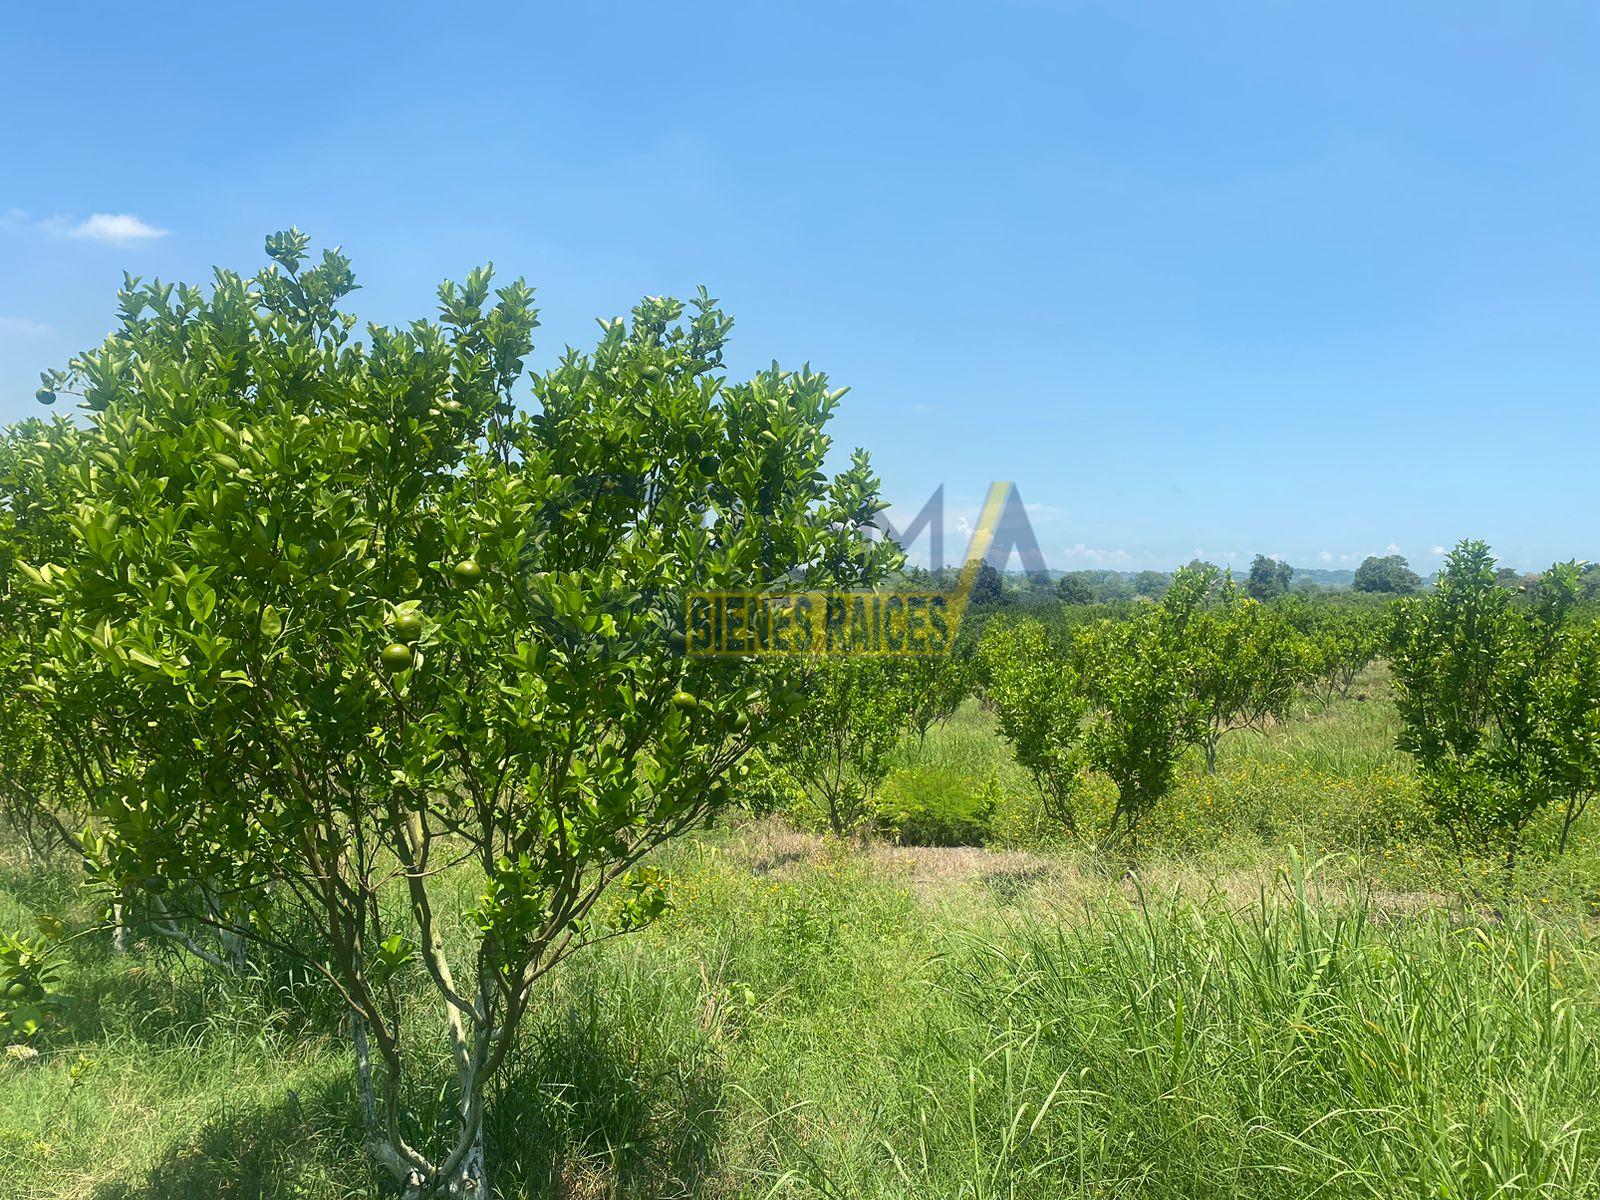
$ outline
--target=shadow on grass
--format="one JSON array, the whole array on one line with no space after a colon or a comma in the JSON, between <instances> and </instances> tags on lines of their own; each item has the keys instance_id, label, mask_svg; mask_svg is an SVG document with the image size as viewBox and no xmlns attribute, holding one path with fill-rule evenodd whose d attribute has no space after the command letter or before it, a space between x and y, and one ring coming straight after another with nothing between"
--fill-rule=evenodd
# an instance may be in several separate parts
<instances>
[{"instance_id":1,"label":"shadow on grass","mask_svg":"<svg viewBox=\"0 0 1600 1200\"><path fill-rule=\"evenodd\" d=\"M224 1112L208 1121L192 1139L174 1145L140 1178L104 1184L93 1193L93 1200L276 1200L291 1197L369 1197L383 1194L381 1182L368 1164L351 1116L356 1110L352 1086L337 1082L308 1095L289 1090L280 1102Z\"/></svg>"},{"instance_id":2,"label":"shadow on grass","mask_svg":"<svg viewBox=\"0 0 1600 1200\"><path fill-rule=\"evenodd\" d=\"M491 1108L487 1130L497 1193L505 1200L599 1200L603 1197L662 1198L720 1197L733 1192L720 1168L724 1122L720 1104L723 1081L717 1058L702 1038L675 1039L659 1027L649 1032L614 1027L590 1006L568 1008L529 1032Z\"/></svg>"},{"instance_id":3,"label":"shadow on grass","mask_svg":"<svg viewBox=\"0 0 1600 1200\"><path fill-rule=\"evenodd\" d=\"M1049 869L1041 864L1021 867L1010 867L984 873L980 877L981 882L998 904L1009 904L1017 902L1034 886L1049 875Z\"/></svg>"},{"instance_id":4,"label":"shadow on grass","mask_svg":"<svg viewBox=\"0 0 1600 1200\"><path fill-rule=\"evenodd\" d=\"M664 1041L645 1045L598 1019L592 1006L553 1013L542 1025L531 1029L492 1098L486 1128L492 1184L498 1200L685 1200L729 1196L732 1190L718 1169L723 1123L718 1104L722 1081L707 1050L681 1052ZM314 1090L290 1091L277 1103L219 1112L193 1136L169 1147L156 1165L137 1178L103 1185L92 1200L278 1200L290 1197L398 1197L398 1190L369 1163L361 1145L356 1099L351 1081L339 1080ZM438 1146L454 1132L441 1127ZM448 1100L432 1117L448 1113Z\"/></svg>"}]
</instances>

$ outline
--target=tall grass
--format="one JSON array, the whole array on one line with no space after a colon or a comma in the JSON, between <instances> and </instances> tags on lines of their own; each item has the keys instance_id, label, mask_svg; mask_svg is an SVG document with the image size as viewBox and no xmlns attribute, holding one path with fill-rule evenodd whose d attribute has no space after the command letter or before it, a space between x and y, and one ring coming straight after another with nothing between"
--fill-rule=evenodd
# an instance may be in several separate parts
<instances>
[{"instance_id":1,"label":"tall grass","mask_svg":"<svg viewBox=\"0 0 1600 1200\"><path fill-rule=\"evenodd\" d=\"M1292 873L1245 911L1154 900L1106 901L1074 914L999 915L927 936L881 912L864 921L861 905L883 884L802 879L789 886L807 892L807 910L834 913L834 931L810 943L830 984L810 1005L795 975L763 975L783 920L768 927L750 905L763 941L750 947L748 926L717 942L730 970L752 976L772 1018L749 1025L729 1066L740 1125L766 1131L743 1169L784 1195L859 1197L1254 1196L1573 1196L1597 1191L1597 1163L1587 1139L1600 1110L1600 1076L1596 1076L1596 960L1586 943L1525 920L1488 928L1460 927L1441 917L1393 922L1355 896L1320 900L1301 874Z\"/></svg>"},{"instance_id":2,"label":"tall grass","mask_svg":"<svg viewBox=\"0 0 1600 1200\"><path fill-rule=\"evenodd\" d=\"M1386 704L1378 693L1260 736L1229 738L1216 775L1192 768L1155 823L1135 874L1092 872L1028 821L1030 786L974 705L903 759L921 788L944 772L984 783L1031 853L905 852L733 829L664 853L677 884L673 913L642 934L587 951L551 979L491 1105L488 1135L501 1198L702 1198L709 1200L1057 1200L1063 1198L1599 1197L1600 959L1581 905L1529 899L1500 920L1435 894L1394 895L1449 873L1423 826L1413 779L1391 748ZM346 1047L334 1014L307 982L269 961L234 979L145 948L121 957L94 938L74 942L64 1018L29 1065L0 1058L0 1197L117 1200L375 1196L385 1187L360 1157ZM9 863L0 851L0 925L75 903L71 877ZM1569 899L1594 891L1589 832L1541 885ZM411 1082L423 1111L450 1112L447 1053ZM1338 854L1338 864L1307 871L1291 842ZM934 898L919 870L949 885Z\"/></svg>"}]
</instances>

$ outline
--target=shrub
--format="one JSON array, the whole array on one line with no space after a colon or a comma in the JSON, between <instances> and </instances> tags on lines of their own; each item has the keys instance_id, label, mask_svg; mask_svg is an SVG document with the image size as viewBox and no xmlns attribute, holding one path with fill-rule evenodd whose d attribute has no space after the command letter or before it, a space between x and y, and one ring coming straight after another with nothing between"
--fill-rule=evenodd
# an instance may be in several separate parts
<instances>
[{"instance_id":1,"label":"shrub","mask_svg":"<svg viewBox=\"0 0 1600 1200\"><path fill-rule=\"evenodd\" d=\"M1600 783L1600 651L1593 629L1569 620L1579 578L1576 564L1558 564L1543 576L1536 603L1520 606L1497 581L1494 560L1484 542L1463 541L1450 553L1434 594L1401 603L1391 641L1391 661L1403 727L1398 744L1419 764L1428 803L1461 852L1494 855L1502 859L1503 885L1509 893L1524 833L1534 818L1553 804L1565 813L1560 849L1572 824Z\"/></svg>"},{"instance_id":2,"label":"shrub","mask_svg":"<svg viewBox=\"0 0 1600 1200\"><path fill-rule=\"evenodd\" d=\"M820 658L808 668L802 687L805 699L775 739L775 758L820 806L828 828L836 835L862 831L872 813L875 796L890 768L889 756L908 725L910 708L905 664L886 658L859 654Z\"/></svg>"},{"instance_id":3,"label":"shrub","mask_svg":"<svg viewBox=\"0 0 1600 1200\"><path fill-rule=\"evenodd\" d=\"M1180 757L1188 747L1202 743L1211 729L1210 714L1198 695L1193 657L1194 640L1205 628L1199 615L1216 575L1204 569L1180 569L1162 602L1135 619L1122 623L1105 622L1080 638L1081 676L1090 712L1082 739L1085 762L1111 780L1117 791L1115 807L1100 840L1105 847L1135 832L1139 823L1171 789Z\"/></svg>"},{"instance_id":4,"label":"shrub","mask_svg":"<svg viewBox=\"0 0 1600 1200\"><path fill-rule=\"evenodd\" d=\"M96 870L108 890L158 895L198 922L227 921L308 963L349 1006L366 1148L409 1194L488 1195L482 1136L484 1095L507 1057L537 981L581 945L648 920L664 903L658 876L634 868L644 854L722 808L738 761L782 724L800 696L789 677L769 664L682 658L678 622L688 590L747 590L787 576L813 588L875 581L893 552L866 537L880 503L864 455L830 483L821 470L839 394L820 373L771 368L738 385L719 376L730 319L703 293L692 307L657 297L608 322L593 353L571 351L532 383L537 410L520 414L510 400L537 326L531 290L519 280L493 291L488 269L439 288L441 320L366 331L338 307L356 286L348 261L332 251L308 267L308 239L296 230L267 239L274 264L250 278L219 270L213 291L131 281L120 295L121 327L50 382L84 397L83 454L71 476L75 536L56 561L20 567L56 615L29 688L58 730L77 730L98 778ZM435 1145L405 1101L417 1065L402 1030L432 1015L452 1053L456 1121ZM456 902L457 866L473 874L463 956L446 952L440 891ZM430 989L432 1003L402 1005L409 985Z\"/></svg>"},{"instance_id":5,"label":"shrub","mask_svg":"<svg viewBox=\"0 0 1600 1200\"><path fill-rule=\"evenodd\" d=\"M1130 835L1172 786L1180 757L1191 746L1203 744L1212 728L1213 710L1204 703L1199 648L1211 627L1202 619L1203 606L1218 577L1214 567L1180 569L1161 602L1146 605L1122 621L1102 620L1054 639L1038 622L1024 621L993 627L985 636L979 659L1001 727L1019 762L1032 773L1048 810L1074 834L1078 828L1078 804L1084 770L1099 772L1117 792L1110 816L1097 836L1103 849Z\"/></svg>"},{"instance_id":6,"label":"shrub","mask_svg":"<svg viewBox=\"0 0 1600 1200\"><path fill-rule=\"evenodd\" d=\"M76 769L86 756L72 729L52 733L41 709L39 695L28 687L35 673L34 654L52 618L49 601L30 587L20 564L60 559L73 538L72 511L67 502L70 474L82 458L77 428L58 417L50 422L29 419L0 432L0 820L37 855L75 850L85 817L85 779Z\"/></svg>"},{"instance_id":7,"label":"shrub","mask_svg":"<svg viewBox=\"0 0 1600 1200\"><path fill-rule=\"evenodd\" d=\"M1186 660L1202 721L1201 742L1208 772L1215 772L1217 746L1224 733L1234 730L1264 731L1273 721L1282 720L1307 668L1303 641L1276 610L1250 597L1229 580L1221 586L1214 604L1193 617L1180 652Z\"/></svg>"}]
</instances>

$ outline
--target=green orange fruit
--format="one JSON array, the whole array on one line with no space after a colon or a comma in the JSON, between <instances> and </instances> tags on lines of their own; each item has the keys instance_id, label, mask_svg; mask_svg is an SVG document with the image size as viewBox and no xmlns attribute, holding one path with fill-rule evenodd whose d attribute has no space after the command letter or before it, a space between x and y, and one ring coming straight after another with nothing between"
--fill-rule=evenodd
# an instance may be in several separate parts
<instances>
[{"instance_id":1,"label":"green orange fruit","mask_svg":"<svg viewBox=\"0 0 1600 1200\"><path fill-rule=\"evenodd\" d=\"M384 669L390 673L397 673L411 668L414 662L412 651L406 645L399 643L392 643L383 649L380 656Z\"/></svg>"}]
</instances>

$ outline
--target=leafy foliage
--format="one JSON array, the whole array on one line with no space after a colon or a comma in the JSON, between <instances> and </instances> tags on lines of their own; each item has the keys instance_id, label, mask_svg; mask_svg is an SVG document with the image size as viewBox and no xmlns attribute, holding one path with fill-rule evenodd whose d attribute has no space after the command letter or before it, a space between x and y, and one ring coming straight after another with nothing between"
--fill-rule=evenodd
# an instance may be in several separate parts
<instances>
[{"instance_id":1,"label":"leafy foliage","mask_svg":"<svg viewBox=\"0 0 1600 1200\"><path fill-rule=\"evenodd\" d=\"M905 707L906 728L917 737L919 743L924 742L930 729L947 721L971 692L973 686L972 665L967 655L954 650L948 653L928 654L905 658L896 664L901 700Z\"/></svg>"},{"instance_id":2,"label":"leafy foliage","mask_svg":"<svg viewBox=\"0 0 1600 1200\"><path fill-rule=\"evenodd\" d=\"M1057 592L1062 602L1067 605L1082 606L1093 604L1096 598L1092 585L1079 572L1069 572L1062 575L1057 582Z\"/></svg>"},{"instance_id":3,"label":"leafy foliage","mask_svg":"<svg viewBox=\"0 0 1600 1200\"><path fill-rule=\"evenodd\" d=\"M1385 642L1387 613L1353 605L1328 603L1297 604L1286 602L1285 617L1299 633L1304 661L1306 686L1326 709L1335 699L1347 697L1355 679L1378 655Z\"/></svg>"},{"instance_id":4,"label":"leafy foliage","mask_svg":"<svg viewBox=\"0 0 1600 1200\"><path fill-rule=\"evenodd\" d=\"M1245 591L1252 599L1264 601L1288 594L1294 569L1287 563L1258 553L1253 559L1245 585Z\"/></svg>"},{"instance_id":5,"label":"leafy foliage","mask_svg":"<svg viewBox=\"0 0 1600 1200\"><path fill-rule=\"evenodd\" d=\"M1080 638L1081 674L1089 711L1083 742L1086 764L1108 777L1118 791L1115 806L1101 842L1108 845L1136 830L1138 824L1172 787L1181 754L1204 739L1208 714L1199 696L1190 648L1203 627L1200 615L1215 576L1206 570L1179 570L1162 601L1128 622L1103 622Z\"/></svg>"},{"instance_id":6,"label":"leafy foliage","mask_svg":"<svg viewBox=\"0 0 1600 1200\"><path fill-rule=\"evenodd\" d=\"M999 571L985 559L980 565L974 578L968 598L968 603L973 607L979 608L996 606L1004 603L1006 599L1004 581Z\"/></svg>"},{"instance_id":7,"label":"leafy foliage","mask_svg":"<svg viewBox=\"0 0 1600 1200\"><path fill-rule=\"evenodd\" d=\"M1115 808L1097 840L1105 847L1132 833L1170 788L1184 750L1203 742L1211 719L1200 693L1202 680L1193 651L1205 628L1201 612L1216 581L1215 570L1179 570L1161 602L1140 607L1126 621L1102 620L1053 639L1040 623L1029 620L993 627L985 636L981 652L988 696L1018 760L1034 776L1048 809L1074 833L1078 832L1077 801L1084 771L1097 771L1116 787Z\"/></svg>"},{"instance_id":8,"label":"leafy foliage","mask_svg":"<svg viewBox=\"0 0 1600 1200\"><path fill-rule=\"evenodd\" d=\"M821 805L826 824L836 836L863 831L873 809L873 801L888 772L890 754L911 723L912 677L905 663L883 657L864 655L820 657L807 670L802 688L805 698L778 736L775 750L782 765Z\"/></svg>"},{"instance_id":9,"label":"leafy foliage","mask_svg":"<svg viewBox=\"0 0 1600 1200\"><path fill-rule=\"evenodd\" d=\"M1224 733L1238 728L1262 732L1271 722L1283 719L1306 671L1305 644L1279 610L1258 602L1229 580L1223 583L1212 606L1194 617L1184 652L1191 667L1195 699L1206 724L1201 736L1208 771L1215 771L1217 746Z\"/></svg>"},{"instance_id":10,"label":"leafy foliage","mask_svg":"<svg viewBox=\"0 0 1600 1200\"><path fill-rule=\"evenodd\" d=\"M1410 568L1407 560L1398 553L1381 557L1371 555L1363 561L1356 570L1352 586L1356 592L1377 592L1404 595L1414 594L1420 589L1421 579Z\"/></svg>"},{"instance_id":11,"label":"leafy foliage","mask_svg":"<svg viewBox=\"0 0 1600 1200\"><path fill-rule=\"evenodd\" d=\"M1399 745L1415 758L1426 782L1426 796L1436 815L1464 851L1501 855L1508 889L1524 832L1532 819L1551 805L1561 806L1565 832L1593 794L1600 779L1600 676L1596 666L1595 629L1569 620L1580 579L1576 564L1558 564L1543 576L1536 604L1519 606L1497 581L1494 560L1484 542L1463 541L1449 554L1435 594L1403 603L1391 641L1391 658L1403 727Z\"/></svg>"},{"instance_id":12,"label":"leafy foliage","mask_svg":"<svg viewBox=\"0 0 1600 1200\"><path fill-rule=\"evenodd\" d=\"M580 945L659 911L661 882L634 869L644 853L723 807L737 762L784 723L800 695L783 671L757 664L681 658L670 651L687 591L870 583L889 563L866 529L880 506L864 455L830 483L821 471L839 395L819 372L770 369L736 385L718 374L731 321L703 291L693 305L656 297L607 322L593 353L571 351L533 382L533 412L512 403L537 324L532 291L521 279L495 289L488 268L439 289L440 320L366 331L339 307L356 285L347 259L333 251L309 266L307 236L292 230L267 239L272 265L250 278L218 270L213 290L127 280L118 330L53 382L80 392L89 415L68 480L74 537L37 564L17 564L54 616L26 690L58 730L72 729L92 751L98 829L93 868L112 894L148 893L188 920L233 923L318 969L352 1011L368 1149L412 1193L485 1188L481 1133L485 1087L503 1065L536 980ZM401 1103L410 1059L394 976L421 966L444 1014L457 1072L459 1128L435 1153ZM433 880L452 863L478 874L470 960L446 960ZM616 886L630 897L603 926L598 900ZM188 881L203 881L207 904L196 904Z\"/></svg>"},{"instance_id":13,"label":"leafy foliage","mask_svg":"<svg viewBox=\"0 0 1600 1200\"><path fill-rule=\"evenodd\" d=\"M1075 834L1079 831L1075 804L1085 763L1081 745L1082 723L1087 706L1078 659L1070 647L1052 641L1042 623L1030 619L993 625L985 634L979 649L987 699L993 704L1001 730L1019 763L1031 773L1047 811Z\"/></svg>"},{"instance_id":14,"label":"leafy foliage","mask_svg":"<svg viewBox=\"0 0 1600 1200\"><path fill-rule=\"evenodd\" d=\"M28 419L0 432L0 819L37 854L75 848L84 819L85 779L80 768L87 756L74 728L52 733L31 684L34 674L34 652L52 621L50 605L30 586L21 564L63 558L73 536L69 475L81 455L78 432L72 424L59 418L49 422Z\"/></svg>"}]
</instances>

